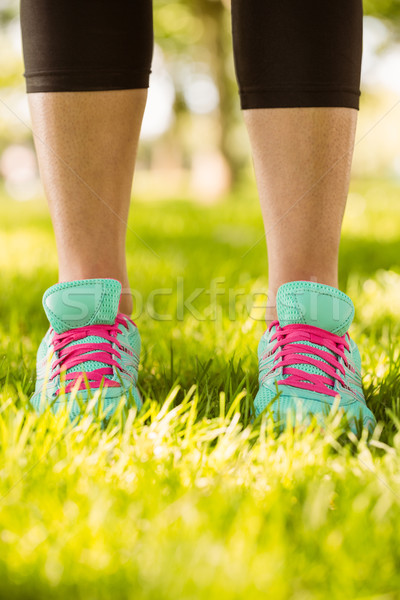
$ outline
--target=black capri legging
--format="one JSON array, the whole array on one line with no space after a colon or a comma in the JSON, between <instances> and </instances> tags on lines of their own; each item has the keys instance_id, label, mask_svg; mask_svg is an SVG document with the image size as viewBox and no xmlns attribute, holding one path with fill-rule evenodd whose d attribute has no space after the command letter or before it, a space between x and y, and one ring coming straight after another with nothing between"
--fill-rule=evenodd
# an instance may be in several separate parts
<instances>
[{"instance_id":1,"label":"black capri legging","mask_svg":"<svg viewBox=\"0 0 400 600\"><path fill-rule=\"evenodd\" d=\"M362 46L362 0L232 0L233 40L236 70L243 109L284 107L335 106L358 108ZM152 0L21 0L21 20L27 87L27 92L54 92L129 89L148 87L153 45Z\"/></svg>"}]
</instances>

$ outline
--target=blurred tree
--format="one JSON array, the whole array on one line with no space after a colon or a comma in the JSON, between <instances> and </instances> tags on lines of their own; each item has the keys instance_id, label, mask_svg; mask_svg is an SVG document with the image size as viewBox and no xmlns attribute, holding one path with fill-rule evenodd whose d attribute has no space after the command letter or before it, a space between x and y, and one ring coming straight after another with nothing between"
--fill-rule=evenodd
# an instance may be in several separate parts
<instances>
[{"instance_id":1,"label":"blurred tree","mask_svg":"<svg viewBox=\"0 0 400 600\"><path fill-rule=\"evenodd\" d=\"M16 0L1 0L0 5L0 27L6 24L14 18L15 18L18 13L19 2Z\"/></svg>"},{"instance_id":2,"label":"blurred tree","mask_svg":"<svg viewBox=\"0 0 400 600\"><path fill-rule=\"evenodd\" d=\"M400 0L364 0L364 10L365 14L373 16L390 20L396 28L400 29L400 22L395 20L400 16Z\"/></svg>"},{"instance_id":3,"label":"blurred tree","mask_svg":"<svg viewBox=\"0 0 400 600\"><path fill-rule=\"evenodd\" d=\"M229 0L178 0L174 2L167 0L155 0L154 8L156 39L168 56L178 61L183 56L188 59L207 63L219 94L219 106L216 114L219 149L226 161L231 173L231 179L236 180L243 162L240 151L231 142L231 133L233 126L237 123L239 114L239 102L234 72L230 21ZM187 108L181 98L178 91L176 107L177 117L187 112Z\"/></svg>"},{"instance_id":4,"label":"blurred tree","mask_svg":"<svg viewBox=\"0 0 400 600\"><path fill-rule=\"evenodd\" d=\"M230 169L232 182L238 176L241 165L240 157L230 138L230 132L237 119L239 102L236 83L234 75L232 47L230 19L230 14L227 8L227 2L222 0L198 0L194 2L190 0L185 0L202 20L204 33L202 42L209 51L209 58L210 70L219 92L219 108L218 112L219 124L219 148Z\"/></svg>"}]
</instances>

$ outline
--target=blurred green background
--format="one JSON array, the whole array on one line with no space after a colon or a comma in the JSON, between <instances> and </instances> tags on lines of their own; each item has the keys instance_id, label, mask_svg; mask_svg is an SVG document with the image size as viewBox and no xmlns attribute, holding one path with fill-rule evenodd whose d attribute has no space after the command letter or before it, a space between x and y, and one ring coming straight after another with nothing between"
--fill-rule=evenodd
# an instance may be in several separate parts
<instances>
[{"instance_id":1,"label":"blurred green background","mask_svg":"<svg viewBox=\"0 0 400 600\"><path fill-rule=\"evenodd\" d=\"M170 197L183 196L206 202L213 202L225 194L235 183L251 175L250 151L240 112L234 72L230 27L229 0L154 0L155 36L156 40L149 100L143 126L134 193L142 197ZM400 0L365 0L365 12L362 87L363 92L354 169L354 177L386 176L396 178L400 177L400 147L397 140L400 127L400 110L395 106L400 97ZM1 0L0 5L0 172L9 195L18 200L27 200L41 195L36 163L32 149L29 114L24 89L23 70L17 0Z\"/></svg>"}]
</instances>

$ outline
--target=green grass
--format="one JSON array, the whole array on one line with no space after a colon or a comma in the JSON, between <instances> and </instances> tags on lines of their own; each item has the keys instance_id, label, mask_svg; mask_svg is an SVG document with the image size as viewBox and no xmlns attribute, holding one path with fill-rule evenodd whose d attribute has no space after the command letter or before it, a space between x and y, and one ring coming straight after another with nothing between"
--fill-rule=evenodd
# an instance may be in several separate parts
<instances>
[{"instance_id":1,"label":"green grass","mask_svg":"<svg viewBox=\"0 0 400 600\"><path fill-rule=\"evenodd\" d=\"M166 599L351 598L391 599L400 598L400 186L394 182L366 181L353 183L341 246L340 286L353 297L357 311L352 333L359 344L364 364L364 382L368 403L380 422L372 442L344 433L339 416L333 416L324 434L311 428L300 432L287 432L278 437L267 419L251 425L252 398L257 386L256 346L264 328L262 318L267 282L266 257L263 229L254 188L245 188L224 203L206 208L183 201L134 202L128 237L129 272L137 300L135 310L144 348L139 385L146 404L140 415L122 410L104 429L90 413L72 429L65 414L34 416L27 401L33 390L36 348L47 326L40 299L45 288L57 280L54 238L44 203L16 204L2 196L0 203L1 234L0 359L0 598ZM221 291L213 303L212 289ZM153 299L155 288L163 291Z\"/></svg>"}]
</instances>

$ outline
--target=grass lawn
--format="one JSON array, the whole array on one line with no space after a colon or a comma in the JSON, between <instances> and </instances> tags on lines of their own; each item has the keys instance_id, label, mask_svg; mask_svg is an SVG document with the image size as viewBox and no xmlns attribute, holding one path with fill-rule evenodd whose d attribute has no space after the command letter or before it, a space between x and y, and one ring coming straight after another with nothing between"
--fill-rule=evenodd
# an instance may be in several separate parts
<instances>
[{"instance_id":1,"label":"grass lawn","mask_svg":"<svg viewBox=\"0 0 400 600\"><path fill-rule=\"evenodd\" d=\"M183 201L146 202L135 199L128 237L128 261L135 298L135 318L142 335L143 355L139 382L145 405L140 414L122 409L104 430L90 412L72 429L65 414L36 416L28 406L34 384L35 352L47 325L40 301L44 290L57 280L54 238L44 203L17 204L2 196L0 202L0 317L0 598L150 599L165 600L357 598L391 600L400 595L400 184L376 180L353 182L341 247L340 285L354 300L357 315L352 330L363 357L366 399L380 422L372 440L358 440L341 429L340 415L333 416L324 435L314 429L277 436L268 418L251 425L252 398L257 386L257 344L264 329L262 317L267 285L266 250L254 187L244 188L225 202L208 208Z\"/></svg>"}]
</instances>

